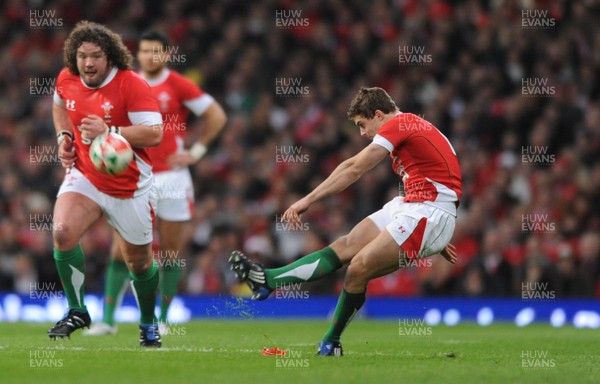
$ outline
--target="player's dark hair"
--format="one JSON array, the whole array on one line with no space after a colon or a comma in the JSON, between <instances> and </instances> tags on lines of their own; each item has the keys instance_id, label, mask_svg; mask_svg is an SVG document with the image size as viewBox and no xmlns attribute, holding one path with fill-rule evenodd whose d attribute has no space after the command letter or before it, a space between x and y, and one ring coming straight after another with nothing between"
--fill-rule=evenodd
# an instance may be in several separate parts
<instances>
[{"instance_id":1,"label":"player's dark hair","mask_svg":"<svg viewBox=\"0 0 600 384\"><path fill-rule=\"evenodd\" d=\"M131 69L133 59L130 51L124 44L120 35L112 31L103 25L85 20L78 23L65 41L63 62L72 74L79 75L79 71L77 67L77 49L85 42L93 43L99 46L106 55L109 64L120 69Z\"/></svg>"},{"instance_id":2,"label":"player's dark hair","mask_svg":"<svg viewBox=\"0 0 600 384\"><path fill-rule=\"evenodd\" d=\"M162 47L167 47L169 44L169 40L167 36L158 30L152 29L144 32L140 37L139 41L158 41L164 46Z\"/></svg>"},{"instance_id":3,"label":"player's dark hair","mask_svg":"<svg viewBox=\"0 0 600 384\"><path fill-rule=\"evenodd\" d=\"M380 110L384 113L390 113L398 110L397 106L388 93L384 89L377 87L361 87L357 94L351 103L348 112L348 117L351 119L357 116L362 116L368 119L372 119L375 115L375 110Z\"/></svg>"}]
</instances>

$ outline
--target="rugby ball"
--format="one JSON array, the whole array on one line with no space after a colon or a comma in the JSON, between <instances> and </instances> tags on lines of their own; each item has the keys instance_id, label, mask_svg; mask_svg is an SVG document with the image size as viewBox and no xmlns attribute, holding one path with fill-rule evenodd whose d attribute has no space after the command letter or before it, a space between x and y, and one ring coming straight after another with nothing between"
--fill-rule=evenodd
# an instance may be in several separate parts
<instances>
[{"instance_id":1,"label":"rugby ball","mask_svg":"<svg viewBox=\"0 0 600 384\"><path fill-rule=\"evenodd\" d=\"M116 175L126 170L129 166L134 156L132 147L124 137L116 133L106 133L96 137L92 142L90 146L89 153L90 158L96 169L107 174Z\"/></svg>"}]
</instances>

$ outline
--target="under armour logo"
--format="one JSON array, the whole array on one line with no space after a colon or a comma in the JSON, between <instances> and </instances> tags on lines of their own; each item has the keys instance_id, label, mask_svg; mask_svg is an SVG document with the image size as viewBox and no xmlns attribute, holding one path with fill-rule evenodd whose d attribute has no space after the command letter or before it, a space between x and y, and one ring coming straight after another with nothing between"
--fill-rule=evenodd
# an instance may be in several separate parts
<instances>
[{"instance_id":1,"label":"under armour logo","mask_svg":"<svg viewBox=\"0 0 600 384\"><path fill-rule=\"evenodd\" d=\"M73 111L75 110L75 100L67 99L65 103L66 105L66 109Z\"/></svg>"},{"instance_id":2,"label":"under armour logo","mask_svg":"<svg viewBox=\"0 0 600 384\"><path fill-rule=\"evenodd\" d=\"M401 226L397 228L402 232L400 233L405 233L406 231L403 226Z\"/></svg>"}]
</instances>

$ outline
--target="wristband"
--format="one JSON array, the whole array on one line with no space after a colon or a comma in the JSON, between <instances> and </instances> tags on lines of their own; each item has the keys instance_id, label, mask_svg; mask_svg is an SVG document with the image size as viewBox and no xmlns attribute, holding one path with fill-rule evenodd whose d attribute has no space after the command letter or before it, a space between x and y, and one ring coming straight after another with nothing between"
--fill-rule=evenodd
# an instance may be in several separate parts
<instances>
[{"instance_id":1,"label":"wristband","mask_svg":"<svg viewBox=\"0 0 600 384\"><path fill-rule=\"evenodd\" d=\"M189 151L190 155L196 159L197 161L204 156L207 151L207 147L203 144L198 142L196 142L190 149Z\"/></svg>"},{"instance_id":2,"label":"wristband","mask_svg":"<svg viewBox=\"0 0 600 384\"><path fill-rule=\"evenodd\" d=\"M116 126L110 126L108 130L109 133L115 133L119 135L121 134L121 130L120 127Z\"/></svg>"},{"instance_id":3,"label":"wristband","mask_svg":"<svg viewBox=\"0 0 600 384\"><path fill-rule=\"evenodd\" d=\"M65 135L69 137L71 142L75 141L74 140L74 137L72 133L68 131L64 130L57 133L57 142L59 146L65 139Z\"/></svg>"}]
</instances>

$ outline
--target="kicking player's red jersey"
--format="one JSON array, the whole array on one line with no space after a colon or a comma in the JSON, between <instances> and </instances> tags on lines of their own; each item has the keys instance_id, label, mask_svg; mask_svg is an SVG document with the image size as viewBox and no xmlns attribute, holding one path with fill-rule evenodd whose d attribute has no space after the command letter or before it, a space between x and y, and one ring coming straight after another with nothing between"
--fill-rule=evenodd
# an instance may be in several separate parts
<instances>
[{"instance_id":1,"label":"kicking player's red jersey","mask_svg":"<svg viewBox=\"0 0 600 384\"><path fill-rule=\"evenodd\" d=\"M152 186L152 163L146 148L133 148L135 155L128 169L117 175L109 175L96 170L89 157L89 151L91 140L82 138L81 132L78 128L83 118L89 115L97 115L104 119L108 126L121 126L125 130L127 126L136 125L156 125L161 124L161 118L156 101L152 96L148 85L141 77L131 70L120 70L113 68L103 83L98 88L91 88L85 85L78 75L74 75L65 68L60 73L57 79L54 102L66 108L71 121L74 127L74 146L77 157L75 165L92 184L100 191L116 198L131 198L147 191Z\"/></svg>"},{"instance_id":2,"label":"kicking player's red jersey","mask_svg":"<svg viewBox=\"0 0 600 384\"><path fill-rule=\"evenodd\" d=\"M184 139L189 113L191 111L198 116L202 115L214 100L211 96L205 93L195 84L183 75L165 68L157 78L146 80L150 86L152 94L158 102L163 118L163 139L159 146L149 148L149 152L152 159L154 172L164 172L172 169L167 162L169 156L183 150Z\"/></svg>"},{"instance_id":3,"label":"kicking player's red jersey","mask_svg":"<svg viewBox=\"0 0 600 384\"><path fill-rule=\"evenodd\" d=\"M393 169L402 178L406 195L403 201L410 202L454 202L458 203L462 193L462 180L460 166L456 153L447 138L435 127L431 123L416 115L409 113L400 113L381 127L372 142L388 149L393 160Z\"/></svg>"}]
</instances>

